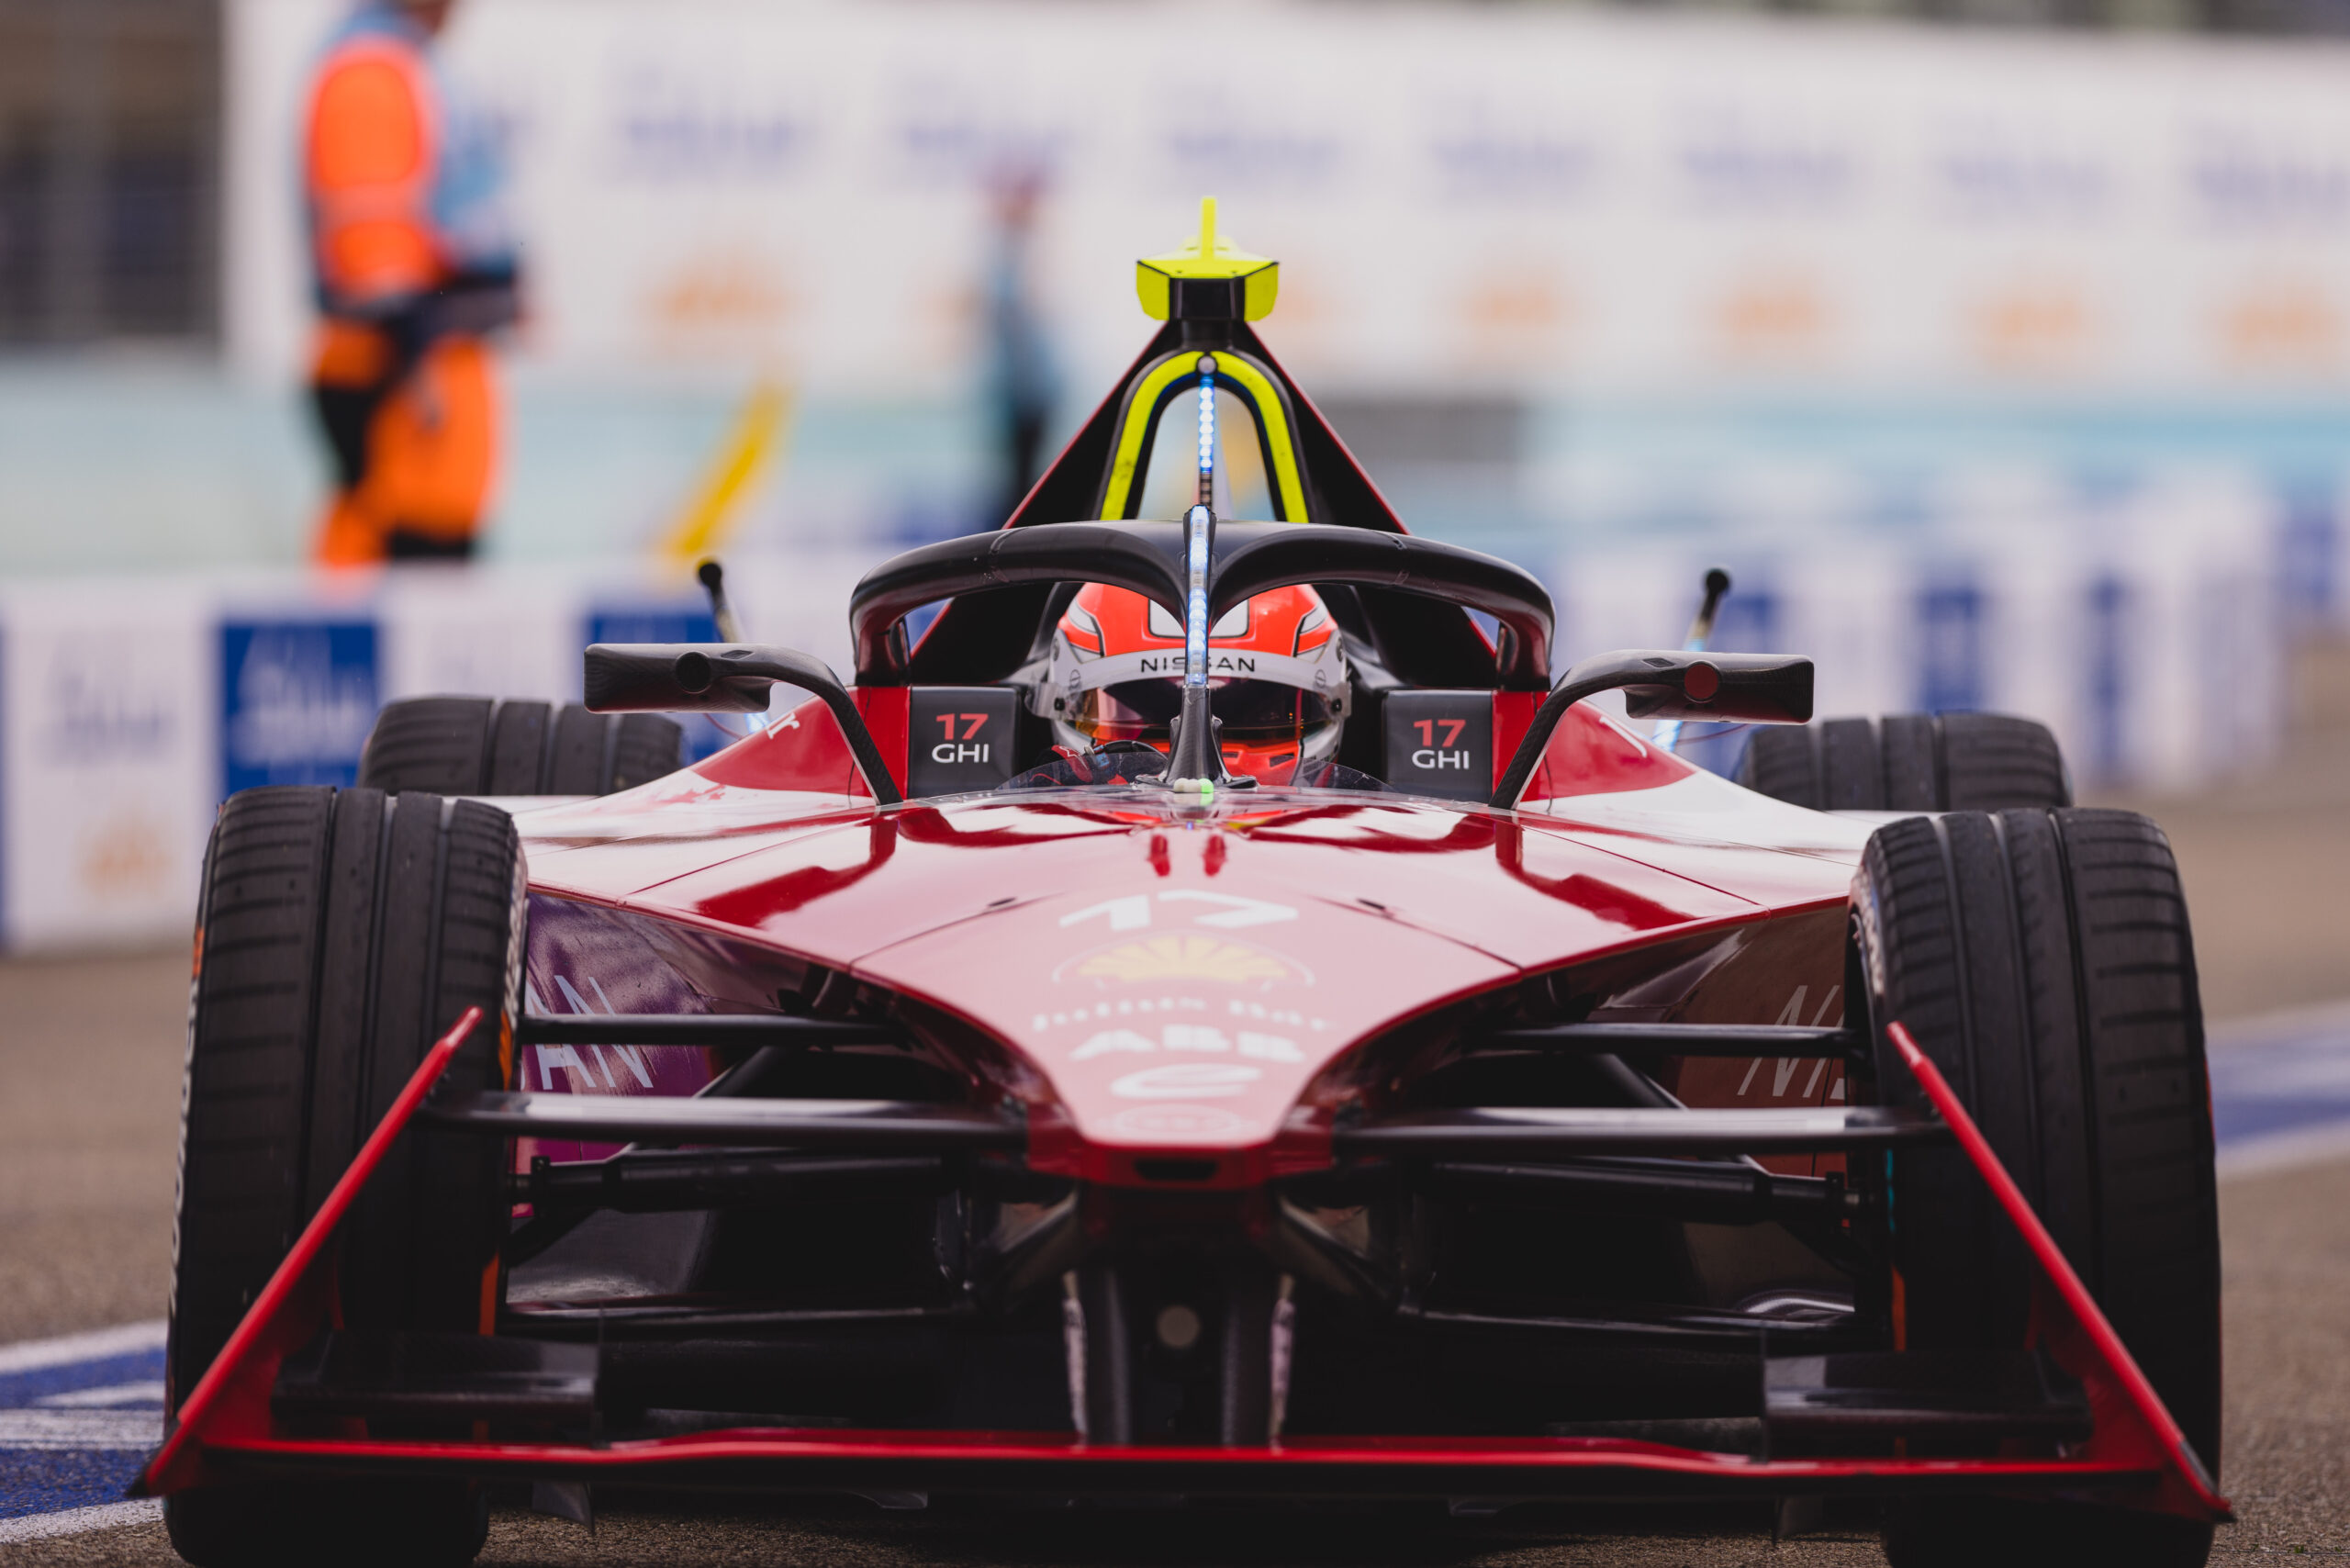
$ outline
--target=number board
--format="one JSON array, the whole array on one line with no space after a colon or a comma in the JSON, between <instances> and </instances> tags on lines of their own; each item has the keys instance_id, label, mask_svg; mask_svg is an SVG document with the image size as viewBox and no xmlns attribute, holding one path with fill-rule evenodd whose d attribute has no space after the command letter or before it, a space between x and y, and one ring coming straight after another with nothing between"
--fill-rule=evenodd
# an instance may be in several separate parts
<instances>
[{"instance_id":1,"label":"number board","mask_svg":"<svg viewBox=\"0 0 2350 1568\"><path fill-rule=\"evenodd\" d=\"M1484 801L1490 797L1494 782L1492 693L1486 689L1390 691L1383 697L1384 781L1396 790L1443 799Z\"/></svg>"},{"instance_id":2,"label":"number board","mask_svg":"<svg viewBox=\"0 0 2350 1568\"><path fill-rule=\"evenodd\" d=\"M1014 771L1019 692L1003 687L914 687L910 690L907 775L910 798L992 790L1012 778Z\"/></svg>"}]
</instances>

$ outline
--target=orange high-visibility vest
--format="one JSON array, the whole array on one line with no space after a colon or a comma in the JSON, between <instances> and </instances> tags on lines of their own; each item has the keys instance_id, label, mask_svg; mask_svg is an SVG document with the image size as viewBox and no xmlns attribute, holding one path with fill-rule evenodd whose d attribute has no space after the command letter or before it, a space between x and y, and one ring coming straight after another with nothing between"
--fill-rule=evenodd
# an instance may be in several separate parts
<instances>
[{"instance_id":1,"label":"orange high-visibility vest","mask_svg":"<svg viewBox=\"0 0 2350 1568\"><path fill-rule=\"evenodd\" d=\"M353 27L330 48L316 77L308 118L304 167L310 216L312 263L321 303L331 315L422 293L446 281L453 261L434 227L433 189L443 138L439 92L419 43L386 28Z\"/></svg>"},{"instance_id":2,"label":"orange high-visibility vest","mask_svg":"<svg viewBox=\"0 0 2350 1568\"><path fill-rule=\"evenodd\" d=\"M308 105L303 158L314 287L322 317L313 369L313 382L327 387L378 388L399 371L366 428L364 477L335 498L319 532L318 555L334 565L378 560L393 530L449 541L469 538L479 521L493 479L499 420L490 357L478 339L453 335L409 345L413 364L396 365L397 347L384 322L450 282L474 258L449 219L480 171L452 168L456 153L424 35L386 6L359 10L330 44L319 66Z\"/></svg>"}]
</instances>

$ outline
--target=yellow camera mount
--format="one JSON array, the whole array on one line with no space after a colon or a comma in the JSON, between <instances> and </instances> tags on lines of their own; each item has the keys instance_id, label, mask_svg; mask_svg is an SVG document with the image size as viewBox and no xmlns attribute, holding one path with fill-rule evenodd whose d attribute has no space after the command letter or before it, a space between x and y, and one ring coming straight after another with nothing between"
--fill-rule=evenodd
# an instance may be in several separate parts
<instances>
[{"instance_id":1,"label":"yellow camera mount","mask_svg":"<svg viewBox=\"0 0 2350 1568\"><path fill-rule=\"evenodd\" d=\"M1278 285L1278 262L1245 251L1216 234L1216 198L1203 198L1199 236L1176 251L1137 261L1136 290L1146 314L1158 320L1259 320L1269 315L1274 307Z\"/></svg>"}]
</instances>

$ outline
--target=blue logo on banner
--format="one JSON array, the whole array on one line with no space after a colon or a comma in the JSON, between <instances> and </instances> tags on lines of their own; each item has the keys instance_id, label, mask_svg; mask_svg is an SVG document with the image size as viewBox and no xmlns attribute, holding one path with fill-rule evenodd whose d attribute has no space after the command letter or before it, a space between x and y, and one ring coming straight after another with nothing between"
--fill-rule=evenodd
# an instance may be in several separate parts
<instances>
[{"instance_id":1,"label":"blue logo on banner","mask_svg":"<svg viewBox=\"0 0 2350 1568\"><path fill-rule=\"evenodd\" d=\"M1982 630L1984 603L1982 590L1969 583L1930 588L1919 599L1919 708L1929 713L1980 709L1984 695Z\"/></svg>"},{"instance_id":2,"label":"blue logo on banner","mask_svg":"<svg viewBox=\"0 0 2350 1568\"><path fill-rule=\"evenodd\" d=\"M588 643L643 644L711 643L721 641L713 616L705 609L651 607L609 607L591 610L588 618ZM676 714L684 733L684 753L687 763L699 761L750 734L749 715Z\"/></svg>"},{"instance_id":3,"label":"blue logo on banner","mask_svg":"<svg viewBox=\"0 0 2350 1568\"><path fill-rule=\"evenodd\" d=\"M2089 726L2088 771L2092 778L2111 779L2121 777L2124 761L2124 721L2128 696L2126 646L2131 598L2128 587L2117 578L2108 575L2096 580L2088 588L2087 691Z\"/></svg>"},{"instance_id":4,"label":"blue logo on banner","mask_svg":"<svg viewBox=\"0 0 2350 1568\"><path fill-rule=\"evenodd\" d=\"M371 622L229 622L221 626L223 792L272 784L352 784L378 707L377 632Z\"/></svg>"},{"instance_id":5,"label":"blue logo on banner","mask_svg":"<svg viewBox=\"0 0 2350 1568\"><path fill-rule=\"evenodd\" d=\"M2277 542L2280 599L2296 627L2320 627L2330 622L2336 610L2342 552L2341 522L2331 491L2300 484L2288 490Z\"/></svg>"}]
</instances>

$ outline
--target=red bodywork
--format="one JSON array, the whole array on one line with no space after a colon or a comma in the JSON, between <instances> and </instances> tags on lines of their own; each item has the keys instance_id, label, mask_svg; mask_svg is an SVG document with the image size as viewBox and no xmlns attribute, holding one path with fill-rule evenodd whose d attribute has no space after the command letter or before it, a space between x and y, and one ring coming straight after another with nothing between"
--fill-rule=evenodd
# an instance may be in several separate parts
<instances>
[{"instance_id":1,"label":"red bodywork","mask_svg":"<svg viewBox=\"0 0 2350 1568\"><path fill-rule=\"evenodd\" d=\"M1151 1156L1214 1160L1209 1185L1234 1189L1328 1165L1333 1113L1380 1092L1344 1071L1349 1047L1454 1000L1662 944L1760 957L1713 1004L1721 1017L1835 1022L1837 974L1823 961L1772 961L1769 934L1841 913L1864 825L1784 807L1697 772L1587 709L1563 723L1523 809L1511 813L1369 794L1234 792L1203 808L1060 790L875 808L856 791L838 729L813 705L705 765L621 796L523 814L534 895L647 916L670 927L840 969L960 1018L1002 1048L976 1070L1027 1108L1031 1167L1114 1186L1149 1186ZM2036 1334L2090 1395L2095 1436L2058 1458L1758 1459L1613 1439L1338 1439L1244 1447L1091 1446L1071 1434L752 1429L596 1445L288 1437L270 1413L277 1363L328 1322L332 1228L475 1021L468 1017L432 1052L191 1398L138 1487L152 1494L273 1466L709 1482L811 1489L1019 1485L1078 1492L1129 1488L1292 1495L1371 1491L1513 1496L2055 1489L2207 1519L2227 1512L2142 1375L1932 1066L1900 1035L1911 1068L2042 1264ZM1785 1106L1841 1096L1841 1075L1796 1077L1735 1061L1695 1064L1680 1087L1691 1103ZM645 1072L519 1067L525 1088L687 1093L706 1076L699 1051L672 1047ZM580 973L558 982L612 1009L623 976ZM891 692L864 694L884 735ZM533 987L559 983L533 958Z\"/></svg>"}]
</instances>

